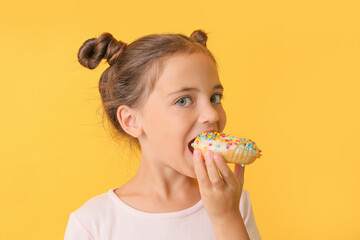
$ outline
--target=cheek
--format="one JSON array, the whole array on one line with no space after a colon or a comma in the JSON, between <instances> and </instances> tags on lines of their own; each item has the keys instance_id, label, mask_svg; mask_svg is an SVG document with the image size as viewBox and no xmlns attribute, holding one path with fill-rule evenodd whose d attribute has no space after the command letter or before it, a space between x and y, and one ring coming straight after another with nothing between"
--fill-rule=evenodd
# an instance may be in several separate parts
<instances>
[{"instance_id":1,"label":"cheek","mask_svg":"<svg viewBox=\"0 0 360 240\"><path fill-rule=\"evenodd\" d=\"M222 108L219 114L220 118L219 119L219 131L222 132L226 125L227 119L225 110Z\"/></svg>"},{"instance_id":2,"label":"cheek","mask_svg":"<svg viewBox=\"0 0 360 240\"><path fill-rule=\"evenodd\" d=\"M154 139L156 141L163 136L165 129L168 128L167 122L167 117L160 109L154 108L145 113L144 116L145 120L144 127L145 134L149 137L147 138Z\"/></svg>"},{"instance_id":3,"label":"cheek","mask_svg":"<svg viewBox=\"0 0 360 240\"><path fill-rule=\"evenodd\" d=\"M178 137L181 132L182 126L184 125L186 118L179 115L168 110L164 109L154 109L146 116L147 120L146 132L148 132L151 138L157 138L153 141L164 143L172 143L176 140L174 136Z\"/></svg>"}]
</instances>

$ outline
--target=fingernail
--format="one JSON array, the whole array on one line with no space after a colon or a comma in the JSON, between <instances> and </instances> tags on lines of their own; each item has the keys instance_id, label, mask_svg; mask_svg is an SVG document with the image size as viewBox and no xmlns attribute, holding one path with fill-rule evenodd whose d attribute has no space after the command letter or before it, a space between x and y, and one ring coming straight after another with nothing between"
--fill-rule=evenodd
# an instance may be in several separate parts
<instances>
[{"instance_id":1,"label":"fingernail","mask_svg":"<svg viewBox=\"0 0 360 240\"><path fill-rule=\"evenodd\" d=\"M215 153L217 154L214 154L214 159L216 160L220 160L220 158L219 154Z\"/></svg>"}]
</instances>

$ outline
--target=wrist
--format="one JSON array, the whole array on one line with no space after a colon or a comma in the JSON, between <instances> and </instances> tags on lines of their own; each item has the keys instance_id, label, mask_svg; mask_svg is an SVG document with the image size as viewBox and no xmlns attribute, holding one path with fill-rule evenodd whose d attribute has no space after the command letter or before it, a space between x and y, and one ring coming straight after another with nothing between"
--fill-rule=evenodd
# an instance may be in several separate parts
<instances>
[{"instance_id":1,"label":"wrist","mask_svg":"<svg viewBox=\"0 0 360 240\"><path fill-rule=\"evenodd\" d=\"M250 239L248 234L242 217L239 211L233 213L222 216L224 217L213 219L212 221L214 232L217 240L228 240L237 239L235 240L241 239L248 240Z\"/></svg>"},{"instance_id":2,"label":"wrist","mask_svg":"<svg viewBox=\"0 0 360 240\"><path fill-rule=\"evenodd\" d=\"M230 212L219 217L215 218L212 219L213 224L221 226L228 225L230 223L239 222L243 222L243 220L240 211L236 211L234 212Z\"/></svg>"}]
</instances>

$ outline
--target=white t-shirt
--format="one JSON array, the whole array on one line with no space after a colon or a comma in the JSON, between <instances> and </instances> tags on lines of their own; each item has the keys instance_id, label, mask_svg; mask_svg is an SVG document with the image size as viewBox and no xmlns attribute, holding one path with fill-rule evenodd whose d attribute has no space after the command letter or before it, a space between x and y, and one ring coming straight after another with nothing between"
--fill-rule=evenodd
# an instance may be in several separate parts
<instances>
[{"instance_id":1,"label":"white t-shirt","mask_svg":"<svg viewBox=\"0 0 360 240\"><path fill-rule=\"evenodd\" d=\"M193 206L180 211L164 213L149 213L140 211L131 207L121 200L114 192L115 187L107 192L90 199L78 209L71 213L69 219L64 238L66 240L159 240L216 240L215 235L209 218L201 200ZM243 189L240 201L240 211L245 223L246 228L251 240L262 240L257 228L248 192Z\"/></svg>"}]
</instances>

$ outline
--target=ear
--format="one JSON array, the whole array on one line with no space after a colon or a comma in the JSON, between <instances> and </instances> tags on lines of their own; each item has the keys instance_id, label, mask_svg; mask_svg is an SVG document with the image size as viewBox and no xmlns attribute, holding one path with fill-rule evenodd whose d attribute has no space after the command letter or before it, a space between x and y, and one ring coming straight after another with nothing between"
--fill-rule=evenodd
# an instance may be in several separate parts
<instances>
[{"instance_id":1,"label":"ear","mask_svg":"<svg viewBox=\"0 0 360 240\"><path fill-rule=\"evenodd\" d=\"M126 105L122 105L118 107L117 112L117 118L121 126L125 132L134 137L137 138L142 134L142 129L137 123L137 116L136 111L132 109Z\"/></svg>"}]
</instances>

